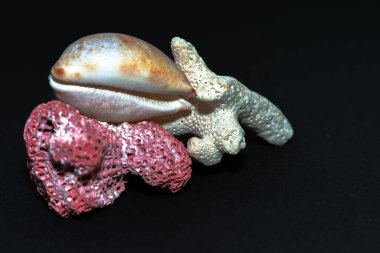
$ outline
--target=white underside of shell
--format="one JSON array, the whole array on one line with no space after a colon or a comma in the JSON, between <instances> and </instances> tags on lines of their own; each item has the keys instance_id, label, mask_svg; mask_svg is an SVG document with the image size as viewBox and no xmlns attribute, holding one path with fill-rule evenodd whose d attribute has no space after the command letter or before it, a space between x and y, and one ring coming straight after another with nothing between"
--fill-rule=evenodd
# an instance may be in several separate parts
<instances>
[{"instance_id":1,"label":"white underside of shell","mask_svg":"<svg viewBox=\"0 0 380 253\"><path fill-rule=\"evenodd\" d=\"M173 114L179 111L190 109L191 104L185 100L177 96L170 98L170 100L149 98L133 94L127 90L110 90L106 88L80 86L69 84L61 84L57 82L49 75L49 82L59 100L69 104L75 105L78 110L85 115L95 118L101 121L114 122L129 122L142 120L163 115Z\"/></svg>"}]
</instances>

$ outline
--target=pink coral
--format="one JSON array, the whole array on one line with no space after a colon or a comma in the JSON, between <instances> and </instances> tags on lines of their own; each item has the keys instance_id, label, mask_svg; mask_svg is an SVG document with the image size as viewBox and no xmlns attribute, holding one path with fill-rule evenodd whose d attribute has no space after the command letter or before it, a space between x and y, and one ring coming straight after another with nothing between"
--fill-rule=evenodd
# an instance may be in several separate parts
<instances>
[{"instance_id":1,"label":"pink coral","mask_svg":"<svg viewBox=\"0 0 380 253\"><path fill-rule=\"evenodd\" d=\"M81 115L74 107L58 101L51 101L34 109L25 126L24 135L29 158L28 163L32 180L36 183L38 191L48 202L50 207L63 217L67 217L71 214L78 214L111 204L125 189L124 175L130 172L141 176L147 184L168 188L174 193L184 186L191 176L191 161L183 144L157 124L150 122L142 122L135 124L124 123L118 126L102 123Z\"/></svg>"}]
</instances>

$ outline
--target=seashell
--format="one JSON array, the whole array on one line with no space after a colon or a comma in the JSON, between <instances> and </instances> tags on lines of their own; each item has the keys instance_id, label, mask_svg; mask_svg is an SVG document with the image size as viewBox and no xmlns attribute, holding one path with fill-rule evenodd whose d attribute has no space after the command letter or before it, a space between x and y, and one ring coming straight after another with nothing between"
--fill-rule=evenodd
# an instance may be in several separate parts
<instances>
[{"instance_id":1,"label":"seashell","mask_svg":"<svg viewBox=\"0 0 380 253\"><path fill-rule=\"evenodd\" d=\"M102 33L81 38L69 46L63 53L52 69L48 80L58 99L74 106L82 113L101 121L114 122L125 122L136 121L175 113L182 110L189 110L191 105L184 98L194 95L194 91L185 76L165 54L147 42L131 36L113 33Z\"/></svg>"}]
</instances>

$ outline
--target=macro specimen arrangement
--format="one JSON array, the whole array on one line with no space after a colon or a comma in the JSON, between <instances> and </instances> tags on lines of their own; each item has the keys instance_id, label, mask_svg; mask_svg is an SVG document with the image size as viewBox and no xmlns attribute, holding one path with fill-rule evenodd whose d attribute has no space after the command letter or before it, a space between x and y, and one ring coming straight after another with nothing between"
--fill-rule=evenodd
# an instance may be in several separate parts
<instances>
[{"instance_id":1,"label":"macro specimen arrangement","mask_svg":"<svg viewBox=\"0 0 380 253\"><path fill-rule=\"evenodd\" d=\"M27 148L30 174L40 194L47 200L49 207L62 217L79 214L111 204L125 189L125 175L129 173L141 176L146 183L176 192L186 185L191 176L191 157L208 167L221 162L224 153L236 154L245 147L244 130L240 124L254 131L269 143L282 146L293 136L293 129L281 111L264 97L246 87L233 77L219 76L209 69L192 44L178 37L172 39L171 46L175 62L149 43L128 35L112 33L104 33L84 37L70 45L52 68L49 82L58 99L36 107L25 124L24 137ZM186 146L172 135L193 134Z\"/></svg>"}]
</instances>

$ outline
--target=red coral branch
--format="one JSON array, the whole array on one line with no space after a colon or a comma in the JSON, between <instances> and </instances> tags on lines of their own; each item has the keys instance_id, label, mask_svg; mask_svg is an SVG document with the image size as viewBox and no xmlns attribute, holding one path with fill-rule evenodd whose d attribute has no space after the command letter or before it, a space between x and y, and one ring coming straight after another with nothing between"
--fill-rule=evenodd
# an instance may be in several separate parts
<instances>
[{"instance_id":1,"label":"red coral branch","mask_svg":"<svg viewBox=\"0 0 380 253\"><path fill-rule=\"evenodd\" d=\"M36 183L38 192L45 197L50 207L63 217L67 217L72 214L78 214L111 204L125 189L124 175L130 172L141 176L147 184L164 188L169 188L172 192L176 192L185 185L191 176L191 161L183 144L157 124L150 122L142 122L135 124L124 123L118 126L102 123L81 115L74 107L58 101L51 101L34 109L25 126L24 135L29 158L28 163L32 180Z\"/></svg>"}]
</instances>

